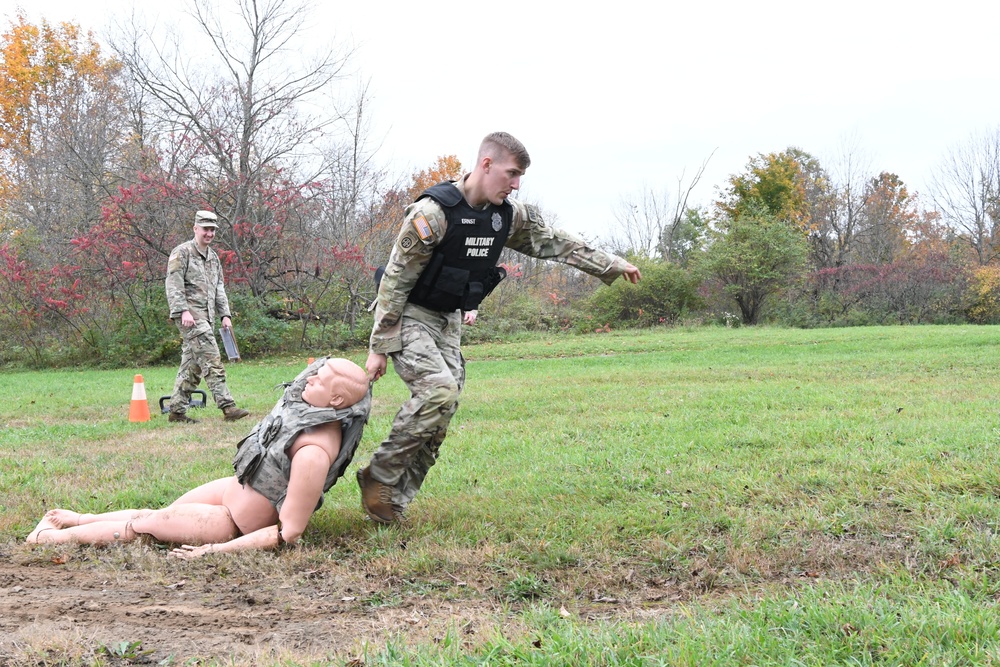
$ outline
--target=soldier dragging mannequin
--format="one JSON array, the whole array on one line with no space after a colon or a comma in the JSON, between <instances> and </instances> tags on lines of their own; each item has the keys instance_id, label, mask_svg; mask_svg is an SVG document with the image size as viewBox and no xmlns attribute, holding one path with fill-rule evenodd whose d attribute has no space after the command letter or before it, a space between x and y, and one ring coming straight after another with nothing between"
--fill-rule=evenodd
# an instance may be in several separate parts
<instances>
[{"instance_id":1,"label":"soldier dragging mannequin","mask_svg":"<svg viewBox=\"0 0 1000 667\"><path fill-rule=\"evenodd\" d=\"M642 277L638 268L621 258L591 247L573 235L547 225L537 207L509 198L531 161L525 147L508 133L499 132L488 135L481 144L474 169L457 181L439 184L428 189L409 207L379 284L366 370L370 381L375 382L386 372L387 357L412 394L396 414L390 431L365 467L357 472L363 509L372 521L389 524L400 520L436 460L465 383L465 362L460 349L462 320L470 324L483 297L503 278L496 265L504 246L533 257L569 264L609 284L620 276L635 284Z\"/></svg>"}]
</instances>

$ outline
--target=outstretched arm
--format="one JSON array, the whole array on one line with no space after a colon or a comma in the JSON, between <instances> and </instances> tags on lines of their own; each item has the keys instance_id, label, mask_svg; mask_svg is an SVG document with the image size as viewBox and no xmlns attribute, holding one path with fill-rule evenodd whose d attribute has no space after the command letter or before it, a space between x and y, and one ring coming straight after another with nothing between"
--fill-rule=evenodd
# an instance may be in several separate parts
<instances>
[{"instance_id":1,"label":"outstretched arm","mask_svg":"<svg viewBox=\"0 0 1000 667\"><path fill-rule=\"evenodd\" d=\"M195 559L210 553L229 553L246 550L265 550L277 548L281 542L279 538L279 529L278 525L272 525L223 543L207 544L198 546L186 545L172 549L171 554L176 557L187 559Z\"/></svg>"},{"instance_id":2,"label":"outstretched arm","mask_svg":"<svg viewBox=\"0 0 1000 667\"><path fill-rule=\"evenodd\" d=\"M569 232L551 226L544 220L540 211L536 206L511 200L514 207L514 217L510 235L505 243L507 247L529 256L563 263L581 270L609 285L622 275L633 284L640 279L639 270L624 259L612 254L593 247L589 243Z\"/></svg>"}]
</instances>

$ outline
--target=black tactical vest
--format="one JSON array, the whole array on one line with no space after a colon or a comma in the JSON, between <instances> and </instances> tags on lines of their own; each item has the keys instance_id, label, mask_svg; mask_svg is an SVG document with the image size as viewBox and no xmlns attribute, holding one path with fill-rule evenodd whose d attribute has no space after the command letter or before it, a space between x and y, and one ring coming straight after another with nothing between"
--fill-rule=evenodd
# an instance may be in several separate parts
<instances>
[{"instance_id":1,"label":"black tactical vest","mask_svg":"<svg viewBox=\"0 0 1000 667\"><path fill-rule=\"evenodd\" d=\"M489 293L503 277L496 265L508 236L513 216L513 207L507 200L500 206L491 204L482 210L475 209L467 203L453 182L449 181L430 187L417 200L430 196L442 206L448 225L444 238L435 248L430 260L408 297L409 302L440 312L448 312L460 309L466 311L477 309L485 295Z\"/></svg>"}]
</instances>

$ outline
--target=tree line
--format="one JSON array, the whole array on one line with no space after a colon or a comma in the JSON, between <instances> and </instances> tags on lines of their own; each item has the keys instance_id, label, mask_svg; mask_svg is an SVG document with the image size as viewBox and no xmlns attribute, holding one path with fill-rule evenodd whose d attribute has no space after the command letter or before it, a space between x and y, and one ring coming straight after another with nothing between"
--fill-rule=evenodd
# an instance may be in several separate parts
<instances>
[{"instance_id":1,"label":"tree line","mask_svg":"<svg viewBox=\"0 0 1000 667\"><path fill-rule=\"evenodd\" d=\"M635 253L688 279L674 282L679 292L671 302L685 304L685 314L733 325L766 321L795 326L827 326L956 322L997 323L1000 319L997 265L1000 179L1000 130L974 137L949 154L935 173L931 192L925 199L912 193L898 175L887 171L872 172L858 147L846 144L839 159L829 168L812 155L796 147L752 157L742 172L730 176L711 207L696 210L685 205L687 194L700 177L700 171L686 189L679 183L676 193L650 191L622 201L613 242L620 251ZM665 303L658 308L676 313L676 307Z\"/></svg>"},{"instance_id":2,"label":"tree line","mask_svg":"<svg viewBox=\"0 0 1000 667\"><path fill-rule=\"evenodd\" d=\"M347 75L351 52L332 48L309 54L300 47L309 12L287 0L244 0L230 3L194 2L185 40L134 21L118 28L106 53L92 35L73 23L33 24L17 15L0 37L0 362L39 365L82 363L125 365L174 360L180 344L168 320L162 281L170 249L190 237L194 210L209 207L221 218L215 247L223 262L244 356L364 345L369 331L374 269L387 258L406 205L427 186L463 173L456 156L441 156L421 172L398 177L379 164L369 125L367 85ZM691 207L689 197L704 168L673 192L652 190L623 200L611 236L599 242L641 264L645 279L634 289L604 288L587 276L513 254L504 256L509 276L483 306L478 324L465 335L482 340L524 330L606 331L620 326L654 326L696 321L741 324L772 322L801 326L998 320L997 197L1000 192L1000 133L980 136L947 156L930 200L919 200L894 173L869 173L850 149L833 170L798 148L752 157L743 172L731 176L712 207Z\"/></svg>"}]
</instances>

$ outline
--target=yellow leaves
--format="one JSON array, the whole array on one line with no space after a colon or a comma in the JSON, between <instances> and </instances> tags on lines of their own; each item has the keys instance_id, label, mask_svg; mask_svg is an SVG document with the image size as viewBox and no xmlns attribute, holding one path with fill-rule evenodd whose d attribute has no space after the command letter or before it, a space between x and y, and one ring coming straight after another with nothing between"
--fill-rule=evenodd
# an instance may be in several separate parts
<instances>
[{"instance_id":1,"label":"yellow leaves","mask_svg":"<svg viewBox=\"0 0 1000 667\"><path fill-rule=\"evenodd\" d=\"M111 105L123 99L116 81L121 66L115 60L102 58L100 47L90 32L83 33L79 27L70 23L32 25L20 14L0 36L0 151L4 158L0 165L0 207L34 187L32 170L37 168L42 151L66 145L75 132L80 118L90 115L94 105ZM109 118L114 114L101 111ZM57 164L51 160L45 164Z\"/></svg>"},{"instance_id":2,"label":"yellow leaves","mask_svg":"<svg viewBox=\"0 0 1000 667\"><path fill-rule=\"evenodd\" d=\"M913 206L907 189L902 181L897 175L883 171L878 177L872 178L866 193L866 206L883 220L893 221L894 226L902 231L907 230L918 222L919 215Z\"/></svg>"},{"instance_id":3,"label":"yellow leaves","mask_svg":"<svg viewBox=\"0 0 1000 667\"><path fill-rule=\"evenodd\" d=\"M818 187L823 185L816 180L821 177L820 173L810 173L805 163L813 159L807 154L790 149L780 153L761 154L751 160L745 173L731 176L725 198L716 205L725 215L734 218L746 212L753 202L764 206L766 210L777 218L793 222L801 228L808 228L810 222L807 186Z\"/></svg>"},{"instance_id":4,"label":"yellow leaves","mask_svg":"<svg viewBox=\"0 0 1000 667\"><path fill-rule=\"evenodd\" d=\"M968 290L970 302L967 313L970 320L977 323L990 324L1000 322L1000 267L993 265L979 266L973 273Z\"/></svg>"},{"instance_id":5,"label":"yellow leaves","mask_svg":"<svg viewBox=\"0 0 1000 667\"><path fill-rule=\"evenodd\" d=\"M72 108L86 91L97 91L100 95L114 94L107 88L120 67L115 61L102 58L99 45L89 31L84 35L78 25L64 22L54 26L43 20L40 27L29 23L21 14L0 38L0 148L20 151L31 151L35 126L43 119L58 123L68 108Z\"/></svg>"},{"instance_id":6,"label":"yellow leaves","mask_svg":"<svg viewBox=\"0 0 1000 667\"><path fill-rule=\"evenodd\" d=\"M462 166L457 156L450 155L448 156L439 156L434 166L414 174L412 184L409 191L410 201L415 200L423 191L432 186L447 180L457 180L462 174Z\"/></svg>"},{"instance_id":7,"label":"yellow leaves","mask_svg":"<svg viewBox=\"0 0 1000 667\"><path fill-rule=\"evenodd\" d=\"M39 31L36 27L25 23L22 16L20 24L12 25L12 30L1 37L0 52L2 59L0 66L0 119L4 128L0 133L0 147L6 148L26 140L25 118L31 97L31 92L37 84L38 72L31 66L36 54Z\"/></svg>"}]
</instances>

